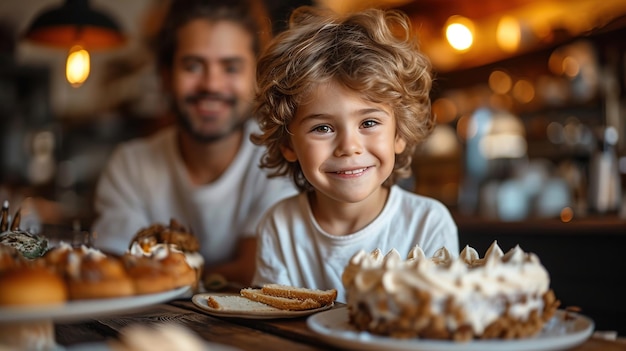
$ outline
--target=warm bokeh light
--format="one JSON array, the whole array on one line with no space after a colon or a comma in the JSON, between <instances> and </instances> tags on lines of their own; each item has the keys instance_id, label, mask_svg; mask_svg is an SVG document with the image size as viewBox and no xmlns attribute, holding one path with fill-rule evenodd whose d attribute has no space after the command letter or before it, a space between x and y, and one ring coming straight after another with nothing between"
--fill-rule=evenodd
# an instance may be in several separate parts
<instances>
[{"instance_id":1,"label":"warm bokeh light","mask_svg":"<svg viewBox=\"0 0 626 351\"><path fill-rule=\"evenodd\" d=\"M535 95L535 90L533 85L530 81L522 79L516 82L513 88L513 95L516 100L522 103L528 103L532 101Z\"/></svg>"},{"instance_id":2,"label":"warm bokeh light","mask_svg":"<svg viewBox=\"0 0 626 351\"><path fill-rule=\"evenodd\" d=\"M514 18L510 16L503 16L498 23L496 31L496 36L497 42L500 48L508 52L512 52L516 51L519 47L521 40L521 30L519 22Z\"/></svg>"},{"instance_id":3,"label":"warm bokeh light","mask_svg":"<svg viewBox=\"0 0 626 351\"><path fill-rule=\"evenodd\" d=\"M563 56L560 50L555 50L550 56L548 60L548 66L550 70L553 74L558 76L562 74L563 74Z\"/></svg>"},{"instance_id":4,"label":"warm bokeh light","mask_svg":"<svg viewBox=\"0 0 626 351\"><path fill-rule=\"evenodd\" d=\"M564 74L571 78L575 77L579 74L580 70L580 66L578 62L575 58L571 56L568 56L563 59L562 64L562 70Z\"/></svg>"},{"instance_id":5,"label":"warm bokeh light","mask_svg":"<svg viewBox=\"0 0 626 351\"><path fill-rule=\"evenodd\" d=\"M456 127L457 133L457 137L461 140L466 140L471 138L475 135L476 131L476 129L474 128L470 128L471 123L471 117L466 115L462 115L457 121L457 125Z\"/></svg>"},{"instance_id":6,"label":"warm bokeh light","mask_svg":"<svg viewBox=\"0 0 626 351\"><path fill-rule=\"evenodd\" d=\"M562 222L566 223L570 222L573 219L574 213L571 207L566 207L564 208L563 208L560 214L560 218Z\"/></svg>"},{"instance_id":7,"label":"warm bokeh light","mask_svg":"<svg viewBox=\"0 0 626 351\"><path fill-rule=\"evenodd\" d=\"M453 155L459 152L460 146L454 130L452 127L446 124L440 124L435 127L432 133L422 146L422 149L426 155L433 156L442 156Z\"/></svg>"},{"instance_id":8,"label":"warm bokeh light","mask_svg":"<svg viewBox=\"0 0 626 351\"><path fill-rule=\"evenodd\" d=\"M512 86L512 80L510 76L506 72L499 70L495 70L489 75L488 82L489 86L494 93L500 94L504 94L508 93Z\"/></svg>"},{"instance_id":9,"label":"warm bokeh light","mask_svg":"<svg viewBox=\"0 0 626 351\"><path fill-rule=\"evenodd\" d=\"M432 112L436 117L437 123L448 123L452 121L456 118L457 114L457 108L455 104L451 99L445 98L439 98L433 102L432 107Z\"/></svg>"},{"instance_id":10,"label":"warm bokeh light","mask_svg":"<svg viewBox=\"0 0 626 351\"><path fill-rule=\"evenodd\" d=\"M71 48L68 55L66 66L66 76L67 80L73 87L77 87L81 85L88 78L90 71L90 57L88 51L78 45Z\"/></svg>"},{"instance_id":11,"label":"warm bokeh light","mask_svg":"<svg viewBox=\"0 0 626 351\"><path fill-rule=\"evenodd\" d=\"M474 38L474 29L473 22L466 18L459 16L451 16L447 23L445 31L446 38L448 42L455 50L462 51L468 50L472 46Z\"/></svg>"}]
</instances>

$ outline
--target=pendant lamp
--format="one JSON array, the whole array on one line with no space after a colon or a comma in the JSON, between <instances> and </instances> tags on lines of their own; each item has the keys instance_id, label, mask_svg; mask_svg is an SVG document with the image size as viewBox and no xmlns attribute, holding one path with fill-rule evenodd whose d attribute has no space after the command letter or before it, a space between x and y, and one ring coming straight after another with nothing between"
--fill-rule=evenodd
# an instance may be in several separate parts
<instances>
[{"instance_id":1,"label":"pendant lamp","mask_svg":"<svg viewBox=\"0 0 626 351\"><path fill-rule=\"evenodd\" d=\"M124 44L126 39L119 26L109 15L91 8L88 0L65 0L61 6L50 8L37 15L24 34L24 38L34 43L68 50L68 57L66 63L66 77L69 83L76 87L80 86L88 77L90 70L90 51L113 49Z\"/></svg>"}]
</instances>

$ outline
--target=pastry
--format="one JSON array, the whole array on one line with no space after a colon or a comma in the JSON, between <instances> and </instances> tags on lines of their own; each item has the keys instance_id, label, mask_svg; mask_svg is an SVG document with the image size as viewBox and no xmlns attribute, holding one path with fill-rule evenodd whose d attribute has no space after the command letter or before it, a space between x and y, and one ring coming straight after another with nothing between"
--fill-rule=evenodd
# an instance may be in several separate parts
<instances>
[{"instance_id":1,"label":"pastry","mask_svg":"<svg viewBox=\"0 0 626 351\"><path fill-rule=\"evenodd\" d=\"M49 269L45 267L37 265L23 265L23 266L11 268L0 272L0 306L49 305L56 305L65 303L69 296L67 287L61 276Z\"/></svg>"},{"instance_id":2,"label":"pastry","mask_svg":"<svg viewBox=\"0 0 626 351\"><path fill-rule=\"evenodd\" d=\"M175 277L165 271L161 262L150 257L139 255L134 255L127 253L122 258L127 272L131 279L136 294L151 294L170 290L176 287Z\"/></svg>"},{"instance_id":3,"label":"pastry","mask_svg":"<svg viewBox=\"0 0 626 351\"><path fill-rule=\"evenodd\" d=\"M153 255L153 252L159 251L165 245L171 246L173 252L181 252L184 256L187 263L193 270L195 276L192 282L188 284L186 282L188 277L187 273L181 273L180 269L184 269L184 267L180 266L175 257L168 258L166 264L173 264L172 269L183 275L177 278L185 285L191 285L194 291L198 291L204 267L204 258L199 252L200 245L198 240L194 234L174 219L170 219L169 226L157 223L140 230L130 242L128 251L134 254L138 254L142 251L144 255ZM178 256L177 253L172 256Z\"/></svg>"},{"instance_id":4,"label":"pastry","mask_svg":"<svg viewBox=\"0 0 626 351\"><path fill-rule=\"evenodd\" d=\"M108 255L97 249L83 245L75 248L69 245L62 243L44 255L43 259L49 267L53 268L64 276L68 287L70 299L85 299L108 298L128 296L135 294L133 284L120 258L112 255Z\"/></svg>"}]
</instances>

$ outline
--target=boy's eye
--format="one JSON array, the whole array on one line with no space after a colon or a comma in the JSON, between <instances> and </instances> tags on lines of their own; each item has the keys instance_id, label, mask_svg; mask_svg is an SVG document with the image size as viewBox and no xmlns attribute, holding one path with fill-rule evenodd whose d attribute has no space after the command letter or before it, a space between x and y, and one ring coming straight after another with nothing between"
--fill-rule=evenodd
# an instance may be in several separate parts
<instances>
[{"instance_id":1,"label":"boy's eye","mask_svg":"<svg viewBox=\"0 0 626 351\"><path fill-rule=\"evenodd\" d=\"M328 133L332 132L332 129L327 125L320 125L315 127L311 130L314 132L321 133Z\"/></svg>"},{"instance_id":2,"label":"boy's eye","mask_svg":"<svg viewBox=\"0 0 626 351\"><path fill-rule=\"evenodd\" d=\"M367 120L362 123L362 124L364 128L370 128L375 126L378 125L378 122L373 120Z\"/></svg>"}]
</instances>

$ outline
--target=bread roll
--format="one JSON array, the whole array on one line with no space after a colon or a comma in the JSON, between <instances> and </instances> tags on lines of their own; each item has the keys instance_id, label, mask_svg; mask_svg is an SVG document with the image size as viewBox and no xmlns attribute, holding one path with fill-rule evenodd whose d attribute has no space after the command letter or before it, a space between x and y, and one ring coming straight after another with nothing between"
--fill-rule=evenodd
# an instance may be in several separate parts
<instances>
[{"instance_id":1,"label":"bread roll","mask_svg":"<svg viewBox=\"0 0 626 351\"><path fill-rule=\"evenodd\" d=\"M148 294L161 292L170 290L176 287L176 283L174 276L165 271L160 261L144 256L137 256L130 254L124 254L123 259L127 271L133 283L135 292L137 294Z\"/></svg>"},{"instance_id":2,"label":"bread roll","mask_svg":"<svg viewBox=\"0 0 626 351\"><path fill-rule=\"evenodd\" d=\"M74 268L78 271L70 270L67 279L68 286L71 299L91 299L121 297L133 295L135 292L133 284L122 263L117 257L109 256L89 255L81 256L72 252L70 255L70 266L74 257L78 257L79 261Z\"/></svg>"},{"instance_id":3,"label":"bread roll","mask_svg":"<svg viewBox=\"0 0 626 351\"><path fill-rule=\"evenodd\" d=\"M24 266L7 270L0 274L0 305L5 306L44 305L62 304L66 302L68 298L68 290L66 285L60 276L46 268L38 266Z\"/></svg>"}]
</instances>

